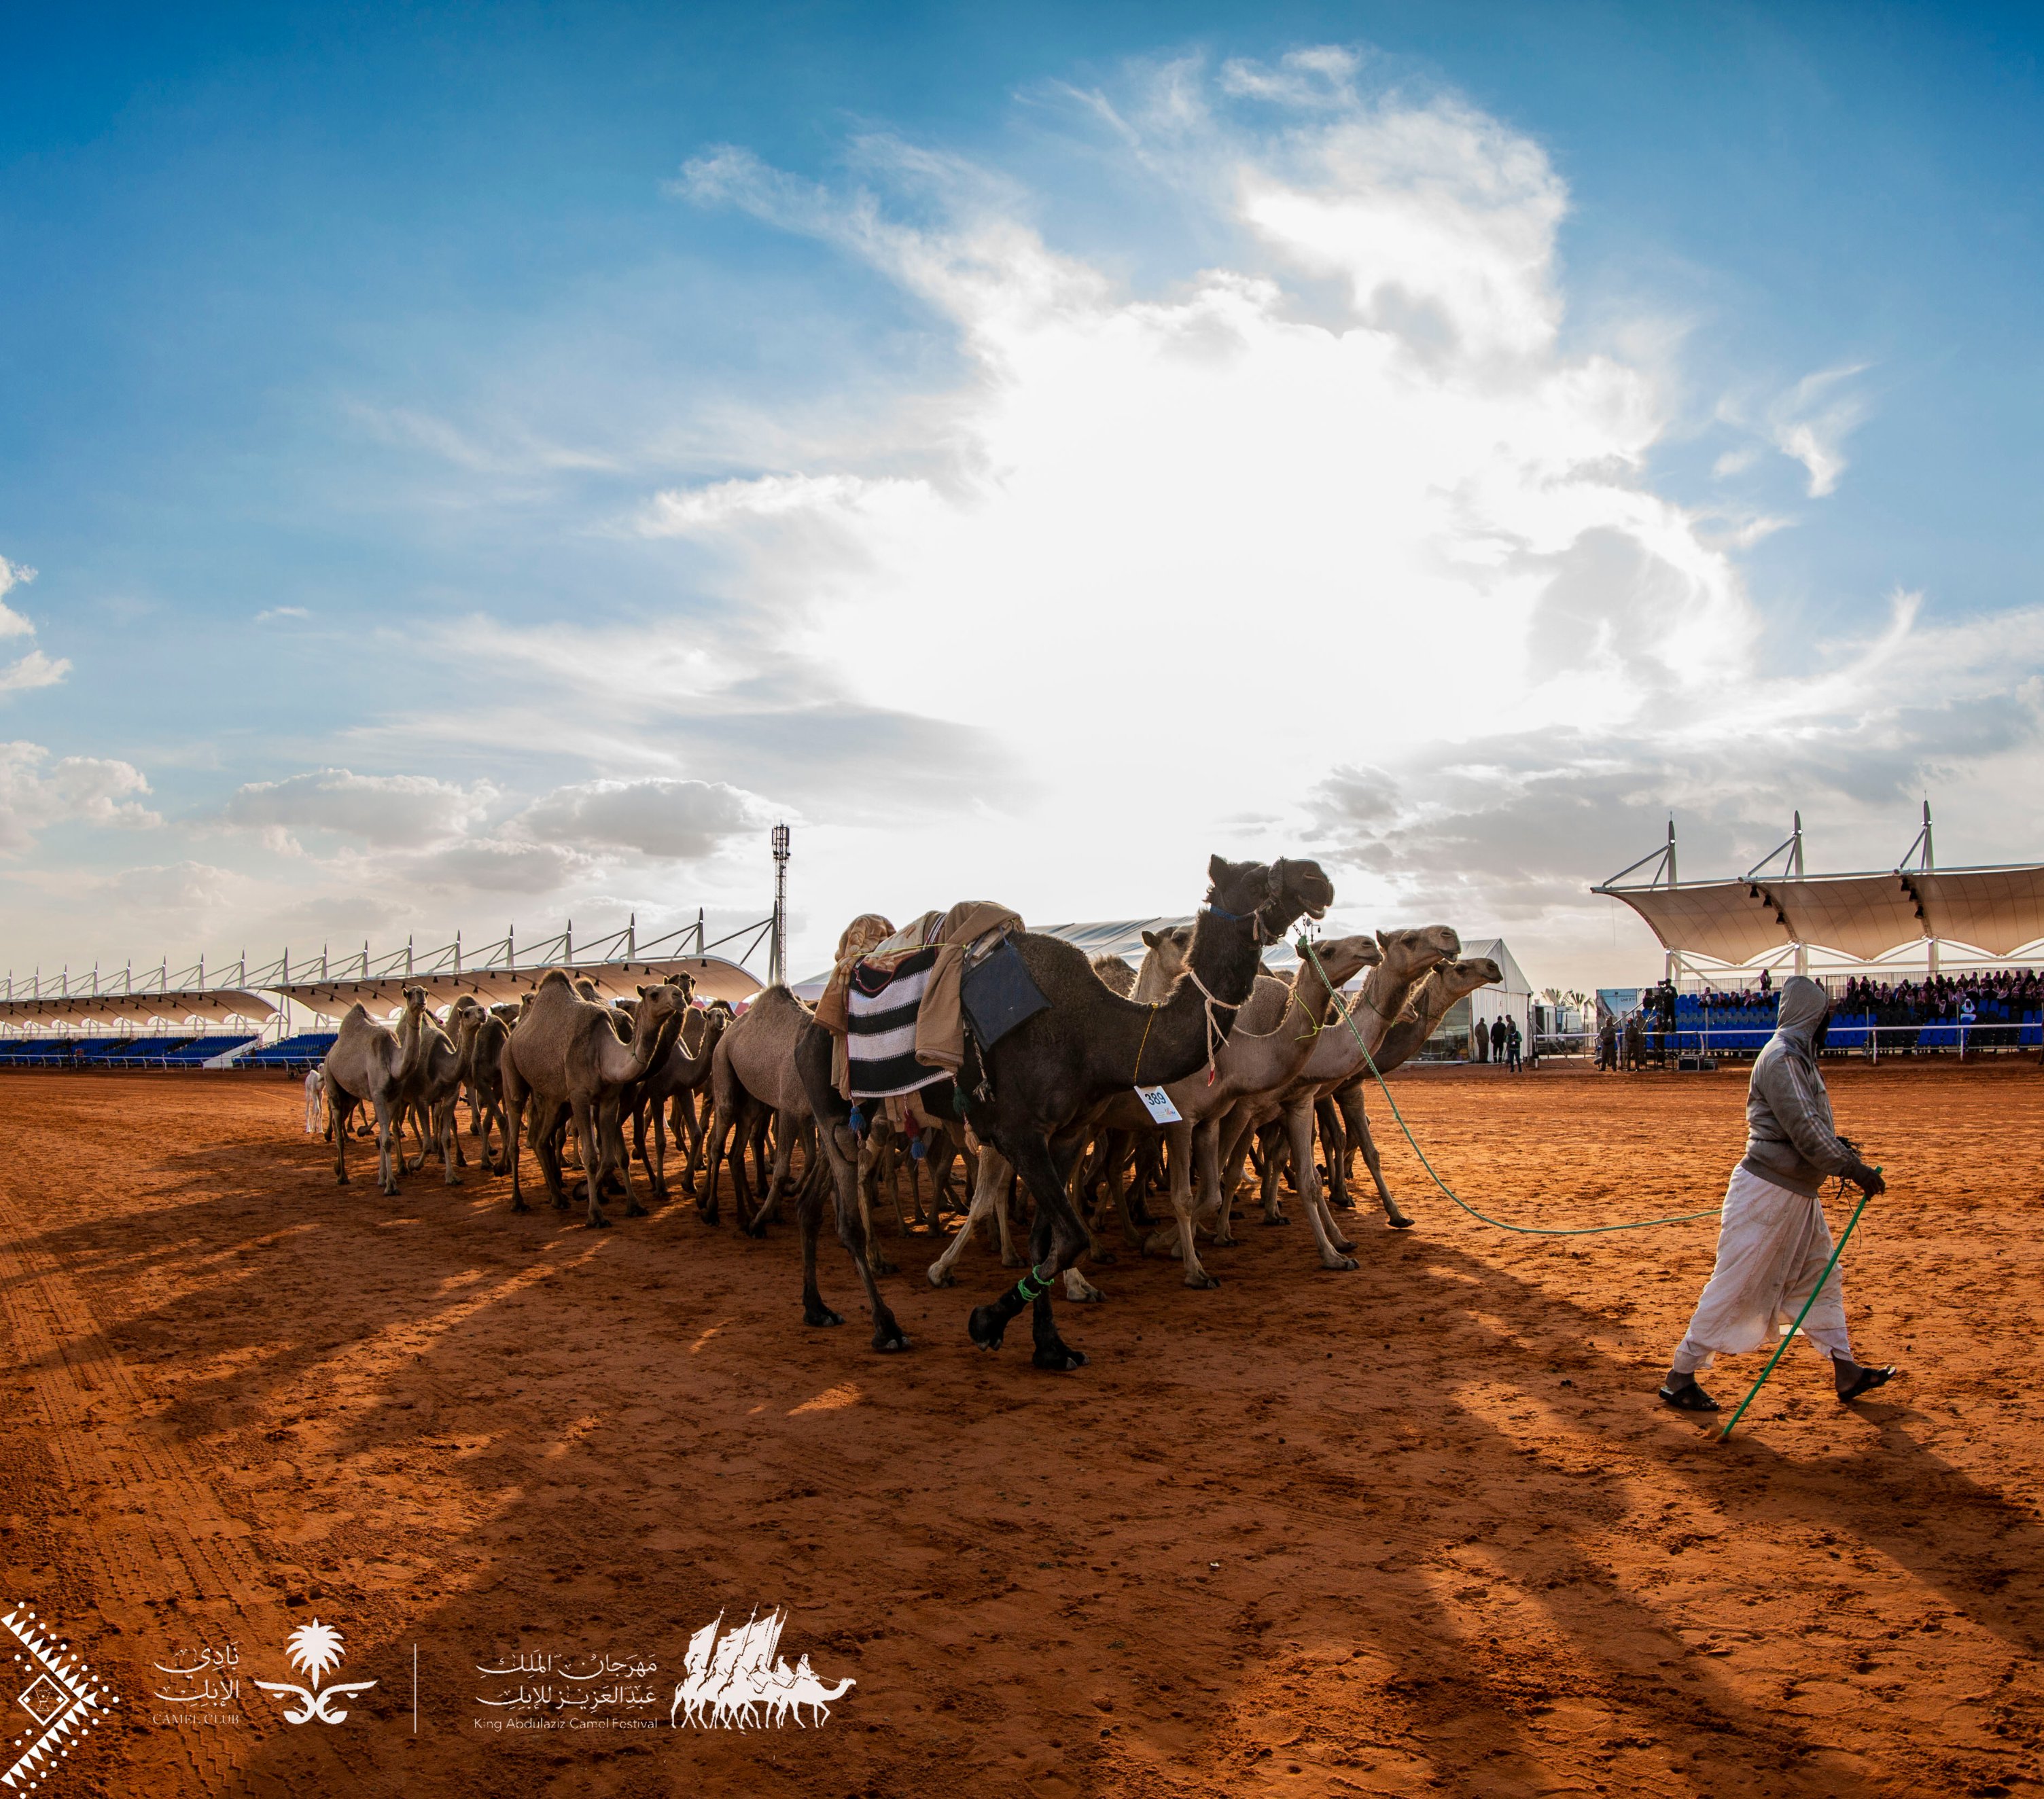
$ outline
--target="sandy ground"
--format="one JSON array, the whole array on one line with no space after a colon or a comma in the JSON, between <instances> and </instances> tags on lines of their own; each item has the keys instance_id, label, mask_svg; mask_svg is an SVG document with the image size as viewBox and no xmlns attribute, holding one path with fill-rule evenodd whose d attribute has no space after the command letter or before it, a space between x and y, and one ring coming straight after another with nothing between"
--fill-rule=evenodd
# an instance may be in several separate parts
<instances>
[{"instance_id":1,"label":"sandy ground","mask_svg":"<svg viewBox=\"0 0 2044 1799\"><path fill-rule=\"evenodd\" d=\"M951 1292L927 1287L928 1240L887 1243L906 1272L886 1283L916 1348L900 1359L870 1354L847 1261L828 1245L824 1283L847 1326L805 1329L793 1233L748 1242L679 1204L598 1233L548 1210L510 1216L505 1182L413 1176L399 1201L334 1183L291 1085L229 1076L0 1076L1 1598L33 1607L122 1697L40 1789L48 1794L1385 1794L2017 1793L2039 1787L2044 1436L2028 1379L2038 1291L2044 1079L2030 1065L1836 1070L1835 1103L1892 1181L1847 1252L1847 1299L1862 1356L1905 1364L1883 1403L1838 1407L1817 1356L1799 1346L1725 1447L1650 1396L1711 1259L1710 1224L1571 1241L1507 1236L1455 1212L1398 1144L1386 1160L1418 1228L1400 1235L1363 1214L1358 1272L1320 1272L1303 1222L1213 1252L1219 1291L1185 1291L1173 1265L1128 1257L1094 1272L1108 1301L1063 1316L1091 1366L1067 1378L1032 1371L1024 1332L994 1357L968 1347L964 1314L1011 1279L977 1245ZM1464 1194L1521 1222L1587 1224L1712 1204L1742 1143L1742 1076L1614 1076L1410 1072L1393 1084L1420 1139ZM821 1728L705 1732L667 1725L689 1633L780 1606L783 1655L858 1683ZM346 1723L284 1724L285 1634L315 1617L345 1633ZM211 1651L215 1690L180 1710L152 1697ZM33 1734L8 1690L10 1744ZM1716 1377L1735 1398L1758 1357ZM537 1704L546 1682L590 1703Z\"/></svg>"}]
</instances>

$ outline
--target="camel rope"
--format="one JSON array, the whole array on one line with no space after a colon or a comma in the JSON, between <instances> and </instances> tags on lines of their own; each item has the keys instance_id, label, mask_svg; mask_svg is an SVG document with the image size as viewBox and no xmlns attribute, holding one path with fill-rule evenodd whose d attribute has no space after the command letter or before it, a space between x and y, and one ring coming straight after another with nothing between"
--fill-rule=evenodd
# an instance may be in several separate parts
<instances>
[{"instance_id":1,"label":"camel rope","mask_svg":"<svg viewBox=\"0 0 2044 1799\"><path fill-rule=\"evenodd\" d=\"M1462 1200L1435 1171L1402 1116L1363 1036L1349 1013L1343 1015L1403 1134L1434 1184L1462 1210L1489 1226L1516 1233L1564 1237L1604 1233L1688 1222L1720 1215L1722 1206L1699 1212L1614 1224L1581 1227L1540 1227L1517 1225L1488 1216ZM1311 942L1301 935L1297 943L1303 961L1308 961L1332 993L1335 990Z\"/></svg>"}]
</instances>

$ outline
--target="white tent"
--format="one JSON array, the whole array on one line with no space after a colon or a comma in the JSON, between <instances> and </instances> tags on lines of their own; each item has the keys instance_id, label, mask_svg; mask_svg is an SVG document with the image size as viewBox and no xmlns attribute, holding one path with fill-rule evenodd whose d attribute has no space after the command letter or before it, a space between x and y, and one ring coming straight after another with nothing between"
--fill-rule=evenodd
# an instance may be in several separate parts
<instances>
[{"instance_id":1,"label":"white tent","mask_svg":"<svg viewBox=\"0 0 2044 1799\"><path fill-rule=\"evenodd\" d=\"M95 1025L182 1027L191 1023L262 1025L274 1015L278 1008L259 993L231 988L82 994L0 999L0 1026L15 1026Z\"/></svg>"}]
</instances>

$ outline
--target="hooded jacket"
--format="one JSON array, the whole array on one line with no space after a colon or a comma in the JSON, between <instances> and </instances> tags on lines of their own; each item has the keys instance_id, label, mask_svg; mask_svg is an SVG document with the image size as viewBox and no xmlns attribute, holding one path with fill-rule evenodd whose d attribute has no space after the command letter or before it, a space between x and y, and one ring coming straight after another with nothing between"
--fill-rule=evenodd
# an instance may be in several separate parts
<instances>
[{"instance_id":1,"label":"hooded jacket","mask_svg":"<svg viewBox=\"0 0 2044 1799\"><path fill-rule=\"evenodd\" d=\"M1761 1052L1752 1071L1746 1110L1750 1137L1742 1166L1765 1181L1815 1199L1826 1178L1844 1171L1855 1159L1835 1135L1827 1095L1816 1064L1815 1038L1829 1011L1828 998L1820 984L1803 976L1791 976L1780 989L1776 1034Z\"/></svg>"}]
</instances>

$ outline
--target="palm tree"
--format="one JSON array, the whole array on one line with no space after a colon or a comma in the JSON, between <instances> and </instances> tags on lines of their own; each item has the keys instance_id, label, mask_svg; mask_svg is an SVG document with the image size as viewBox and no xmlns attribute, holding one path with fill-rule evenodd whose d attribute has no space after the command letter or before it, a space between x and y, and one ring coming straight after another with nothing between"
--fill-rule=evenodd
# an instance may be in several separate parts
<instances>
[{"instance_id":1,"label":"palm tree","mask_svg":"<svg viewBox=\"0 0 2044 1799\"><path fill-rule=\"evenodd\" d=\"M316 1688L326 1674L338 1667L344 1655L340 1632L315 1619L291 1632L287 1640L287 1654L290 1663L309 1674Z\"/></svg>"}]
</instances>

